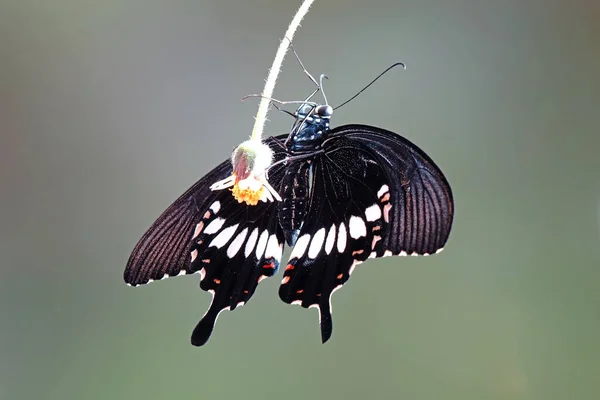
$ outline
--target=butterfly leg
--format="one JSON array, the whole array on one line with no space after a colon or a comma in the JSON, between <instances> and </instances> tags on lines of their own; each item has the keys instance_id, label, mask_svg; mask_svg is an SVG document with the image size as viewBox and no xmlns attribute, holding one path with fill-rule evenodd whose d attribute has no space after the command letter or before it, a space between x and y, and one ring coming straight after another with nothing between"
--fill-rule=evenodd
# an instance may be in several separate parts
<instances>
[{"instance_id":1,"label":"butterfly leg","mask_svg":"<svg viewBox=\"0 0 600 400\"><path fill-rule=\"evenodd\" d=\"M294 118L296 118L295 114L278 106L276 102L272 101L271 102L270 104L272 105L280 112L286 113L286 114L291 116Z\"/></svg>"},{"instance_id":2,"label":"butterfly leg","mask_svg":"<svg viewBox=\"0 0 600 400\"><path fill-rule=\"evenodd\" d=\"M303 71L308 77L317 87L320 90L320 86L316 79L309 73L303 64L301 60L294 47L292 40L286 37L286 38L289 42L289 45L296 59L303 70ZM307 101L317 92L313 92L313 94L305 101Z\"/></svg>"}]
</instances>

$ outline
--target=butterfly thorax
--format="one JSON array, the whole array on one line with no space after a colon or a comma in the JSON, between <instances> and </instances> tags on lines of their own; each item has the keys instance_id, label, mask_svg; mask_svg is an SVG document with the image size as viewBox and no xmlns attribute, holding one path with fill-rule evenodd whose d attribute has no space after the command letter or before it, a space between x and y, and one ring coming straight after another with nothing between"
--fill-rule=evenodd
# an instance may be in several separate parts
<instances>
[{"instance_id":1,"label":"butterfly thorax","mask_svg":"<svg viewBox=\"0 0 600 400\"><path fill-rule=\"evenodd\" d=\"M321 105L303 104L294 114L296 118L293 124L289 135L286 141L286 147L289 152L295 154L309 153L320 150L330 128L329 123L333 111L330 105Z\"/></svg>"}]
</instances>

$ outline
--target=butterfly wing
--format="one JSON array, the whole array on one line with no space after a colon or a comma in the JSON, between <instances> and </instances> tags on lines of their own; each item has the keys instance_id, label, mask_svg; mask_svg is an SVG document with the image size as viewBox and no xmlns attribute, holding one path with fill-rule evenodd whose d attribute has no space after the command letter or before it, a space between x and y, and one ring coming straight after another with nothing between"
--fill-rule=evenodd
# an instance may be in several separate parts
<instances>
[{"instance_id":1,"label":"butterfly wing","mask_svg":"<svg viewBox=\"0 0 600 400\"><path fill-rule=\"evenodd\" d=\"M192 344L199 346L205 343L209 338L219 313L225 309L232 310L248 301L261 280L272 275L277 271L283 247L283 233L277 222L276 202L260 202L255 206L238 203L227 189L215 191L209 190L212 184L231 175L232 171L231 161L225 161L200 180L166 210L144 235L135 248L126 266L124 278L128 284L137 285L148 283L153 280L190 273L199 272L201 277L200 288L213 294L213 302L192 333ZM269 182L274 189L279 190L284 167L280 164L269 171ZM285 136L265 140L274 152L274 161L281 160L285 155L279 143Z\"/></svg>"},{"instance_id":2,"label":"butterfly wing","mask_svg":"<svg viewBox=\"0 0 600 400\"><path fill-rule=\"evenodd\" d=\"M387 255L428 254L439 250L447 239L451 225L453 204L450 188L441 172L429 158L413 144L395 134L372 127L354 125L335 128L323 146L324 152L314 158L309 210L287 265L279 292L281 299L287 303L319 308L322 342L329 340L332 332L331 295L348 280L355 266L370 257L379 257Z\"/></svg>"},{"instance_id":3,"label":"butterfly wing","mask_svg":"<svg viewBox=\"0 0 600 400\"><path fill-rule=\"evenodd\" d=\"M209 208L222 193L209 190L210 185L231 175L232 171L231 161L224 161L192 186L171 205L167 208L143 235L131 253L124 272L124 279L127 284L134 286L145 284L156 280L193 272L190 267L190 258L192 243L191 238L195 228Z\"/></svg>"},{"instance_id":4,"label":"butterfly wing","mask_svg":"<svg viewBox=\"0 0 600 400\"><path fill-rule=\"evenodd\" d=\"M199 346L204 344L209 338L219 313L225 310L233 310L237 307L245 304L253 294L259 282L275 273L278 269L283 247L284 238L283 231L277 222L276 202L258 203L255 207L238 203L228 190L220 202L219 213L206 212L206 218L198 224L193 238L191 270L200 272L201 280L200 287L213 295L212 304L192 333L192 344ZM281 178L271 172L269 181L273 183Z\"/></svg>"},{"instance_id":5,"label":"butterfly wing","mask_svg":"<svg viewBox=\"0 0 600 400\"><path fill-rule=\"evenodd\" d=\"M379 197L384 205L384 213L387 217L386 224L386 234L374 250L377 257L392 255L427 255L440 252L448 239L453 221L454 205L451 188L441 170L427 154L410 141L390 131L369 126L357 125L347 125L335 129L332 133L332 140L342 137L355 142L363 151L367 151L380 166L386 176L387 186L380 189Z\"/></svg>"}]
</instances>

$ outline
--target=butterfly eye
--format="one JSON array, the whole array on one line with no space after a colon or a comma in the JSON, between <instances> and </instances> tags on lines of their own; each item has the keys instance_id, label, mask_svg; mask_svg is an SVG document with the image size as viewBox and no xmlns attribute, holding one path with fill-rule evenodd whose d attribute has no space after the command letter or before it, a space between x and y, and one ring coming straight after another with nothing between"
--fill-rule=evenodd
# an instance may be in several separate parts
<instances>
[{"instance_id":1,"label":"butterfly eye","mask_svg":"<svg viewBox=\"0 0 600 400\"><path fill-rule=\"evenodd\" d=\"M316 112L320 117L324 118L331 117L332 113L333 113L333 109L331 106L327 105L322 105L317 107Z\"/></svg>"}]
</instances>

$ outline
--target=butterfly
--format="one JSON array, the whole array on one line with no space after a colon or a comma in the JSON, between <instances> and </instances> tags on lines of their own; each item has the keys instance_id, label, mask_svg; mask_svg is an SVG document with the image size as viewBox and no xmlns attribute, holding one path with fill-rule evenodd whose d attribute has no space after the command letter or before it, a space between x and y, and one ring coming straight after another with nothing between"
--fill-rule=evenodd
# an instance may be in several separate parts
<instances>
[{"instance_id":1,"label":"butterfly","mask_svg":"<svg viewBox=\"0 0 600 400\"><path fill-rule=\"evenodd\" d=\"M331 295L348 281L356 266L370 258L413 255L428 255L440 252L448 239L453 219L454 203L451 189L443 173L429 156L406 138L384 129L363 125L347 125L331 128L332 106L309 101L312 95L293 112L294 121L289 134L267 138L263 142L272 153L263 181L267 189L255 188L261 195L251 201L243 196L247 187L228 189L236 172L230 160L224 161L197 182L164 211L138 242L129 258L124 274L125 282L135 287L158 279L199 272L201 289L212 294L213 298L209 308L192 333L191 341L194 346L204 345L210 337L219 314L224 310L233 310L247 303L261 281L272 276L278 271L285 243L293 249L285 267L278 295L285 303L318 309L322 343L330 339L333 329Z\"/></svg>"}]
</instances>

